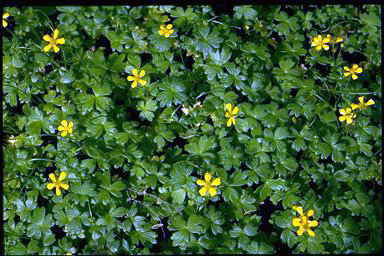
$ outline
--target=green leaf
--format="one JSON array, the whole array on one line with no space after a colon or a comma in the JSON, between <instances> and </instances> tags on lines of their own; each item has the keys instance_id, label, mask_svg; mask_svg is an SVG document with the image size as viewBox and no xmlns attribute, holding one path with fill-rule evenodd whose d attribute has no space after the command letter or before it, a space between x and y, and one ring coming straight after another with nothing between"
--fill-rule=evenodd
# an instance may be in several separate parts
<instances>
[{"instance_id":1,"label":"green leaf","mask_svg":"<svg viewBox=\"0 0 384 256\"><path fill-rule=\"evenodd\" d=\"M243 6L235 6L234 8L234 12L235 10L234 16L236 19L240 19L243 17L246 19L250 20L254 20L255 19L257 15L257 11L250 6L246 5L241 5Z\"/></svg>"},{"instance_id":2,"label":"green leaf","mask_svg":"<svg viewBox=\"0 0 384 256\"><path fill-rule=\"evenodd\" d=\"M236 171L236 172L232 174L230 178L228 183L230 184L228 185L235 186L242 186L246 184L246 180L244 179L242 171Z\"/></svg>"},{"instance_id":3,"label":"green leaf","mask_svg":"<svg viewBox=\"0 0 384 256\"><path fill-rule=\"evenodd\" d=\"M213 155L214 154L206 152L215 148L217 145L213 136L207 137L209 136L204 135L199 138L201 139L194 138L191 143L187 144L185 147L186 151L190 152L189 153L198 155L202 157L213 157Z\"/></svg>"},{"instance_id":4,"label":"green leaf","mask_svg":"<svg viewBox=\"0 0 384 256\"><path fill-rule=\"evenodd\" d=\"M152 121L154 116L154 113L152 112L156 111L157 107L157 105L156 101L152 100L147 100L146 102L142 101L139 102L138 108L141 112L139 116L150 121Z\"/></svg>"},{"instance_id":5,"label":"green leaf","mask_svg":"<svg viewBox=\"0 0 384 256\"><path fill-rule=\"evenodd\" d=\"M32 218L31 222L36 225L41 225L43 223L45 215L45 208L36 208L33 212Z\"/></svg>"},{"instance_id":6,"label":"green leaf","mask_svg":"<svg viewBox=\"0 0 384 256\"><path fill-rule=\"evenodd\" d=\"M233 189L235 188L229 186L228 188L227 186L223 193L223 197L226 202L230 202L234 203L238 201L239 199L239 194L236 189Z\"/></svg>"},{"instance_id":7,"label":"green leaf","mask_svg":"<svg viewBox=\"0 0 384 256\"><path fill-rule=\"evenodd\" d=\"M185 199L186 193L186 191L182 188L178 189L172 191L173 203L178 204L183 204Z\"/></svg>"},{"instance_id":8,"label":"green leaf","mask_svg":"<svg viewBox=\"0 0 384 256\"><path fill-rule=\"evenodd\" d=\"M43 242L44 246L49 246L55 242L56 241L55 236L55 235L51 233L49 234L44 236Z\"/></svg>"},{"instance_id":9,"label":"green leaf","mask_svg":"<svg viewBox=\"0 0 384 256\"><path fill-rule=\"evenodd\" d=\"M289 137L289 133L287 128L285 127L278 127L275 131L274 135L274 139L277 140L282 140L288 137Z\"/></svg>"}]
</instances>

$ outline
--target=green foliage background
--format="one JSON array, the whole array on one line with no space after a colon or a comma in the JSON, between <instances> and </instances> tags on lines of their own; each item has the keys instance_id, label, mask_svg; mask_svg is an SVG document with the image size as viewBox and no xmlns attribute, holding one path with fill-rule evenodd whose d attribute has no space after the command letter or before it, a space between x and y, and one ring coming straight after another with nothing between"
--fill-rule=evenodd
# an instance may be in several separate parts
<instances>
[{"instance_id":1,"label":"green foliage background","mask_svg":"<svg viewBox=\"0 0 384 256\"><path fill-rule=\"evenodd\" d=\"M208 6L174 7L170 6L39 7L5 8L11 15L8 27L3 30L3 106L4 134L16 136L16 143L4 144L4 213L5 249L7 254L124 253L204 253L273 253L277 251L317 253L375 253L382 249L382 203L381 46L380 6L336 6L236 6L231 13L221 13ZM314 229L316 237L297 236L292 223L294 204L303 206L305 212L312 208L320 225ZM339 109L357 102L358 95L375 100L375 105L359 112L353 126L338 122ZM202 178L206 171L222 179L216 198L200 197L195 179ZM311 38L319 34L345 35L343 45L319 52L310 47ZM67 171L69 190L59 197L47 188L49 173ZM42 48L48 43L41 38L57 27L65 41L58 54L42 52ZM146 70L147 86L132 89L126 78L134 68ZM235 127L227 127L224 106L228 102L240 108ZM355 63L364 68L358 80L343 77L343 66L350 66ZM63 119L74 122L74 133L64 138L59 135L57 128ZM161 37L157 32L163 23L165 14L176 31L170 38ZM203 105L187 115L180 109L192 106L199 101Z\"/></svg>"}]
</instances>

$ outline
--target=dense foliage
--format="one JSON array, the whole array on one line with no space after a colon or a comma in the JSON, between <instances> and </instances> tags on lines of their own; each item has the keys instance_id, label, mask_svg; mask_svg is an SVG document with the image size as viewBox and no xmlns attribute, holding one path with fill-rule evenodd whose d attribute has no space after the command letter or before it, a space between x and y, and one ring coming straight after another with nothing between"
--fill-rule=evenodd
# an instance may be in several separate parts
<instances>
[{"instance_id":1,"label":"dense foliage","mask_svg":"<svg viewBox=\"0 0 384 256\"><path fill-rule=\"evenodd\" d=\"M271 253L278 252L337 253L375 253L382 249L382 210L381 37L380 6L242 6L217 11L213 6L172 7L166 6L30 7L6 7L3 16L3 68L4 172L3 194L5 247L6 254L43 254L182 253Z\"/></svg>"}]
</instances>

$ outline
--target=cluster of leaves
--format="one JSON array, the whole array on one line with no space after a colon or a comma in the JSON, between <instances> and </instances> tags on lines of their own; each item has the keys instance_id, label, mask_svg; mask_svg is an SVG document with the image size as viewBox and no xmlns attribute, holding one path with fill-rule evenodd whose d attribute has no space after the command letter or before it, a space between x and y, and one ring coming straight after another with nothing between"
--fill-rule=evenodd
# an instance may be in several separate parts
<instances>
[{"instance_id":1,"label":"cluster of leaves","mask_svg":"<svg viewBox=\"0 0 384 256\"><path fill-rule=\"evenodd\" d=\"M227 13L220 13L210 6L174 7L170 6L46 7L5 8L11 15L3 35L3 108L4 134L15 138L4 146L4 221L6 254L63 254L68 252L85 254L140 253L162 252L167 253L272 253L278 251L328 253L375 253L382 248L382 201L381 48L380 7L376 6L236 6ZM306 211L312 208L319 223L315 230L316 236L297 235L291 219L296 215L291 205L301 205ZM338 110L356 101L361 94L377 103L359 115L353 125L340 124L337 117ZM328 33L344 36L344 46L328 52L319 52L310 48L311 37ZM196 180L202 178L206 171L222 179L216 197L200 197ZM47 188L48 174L67 171L69 188L59 197ZM47 45L42 36L51 33L57 27L65 41L57 54L41 50ZM147 85L133 88L127 78L134 69L145 70ZM341 69L354 63L363 66L364 73L356 80L345 78ZM224 105L229 102L240 109L234 126L227 128ZM63 119L74 122L73 134L61 138L57 129ZM159 29L164 22L167 16L175 31L169 38L159 35ZM181 110L183 106L192 106L201 101L201 106L187 114Z\"/></svg>"}]
</instances>

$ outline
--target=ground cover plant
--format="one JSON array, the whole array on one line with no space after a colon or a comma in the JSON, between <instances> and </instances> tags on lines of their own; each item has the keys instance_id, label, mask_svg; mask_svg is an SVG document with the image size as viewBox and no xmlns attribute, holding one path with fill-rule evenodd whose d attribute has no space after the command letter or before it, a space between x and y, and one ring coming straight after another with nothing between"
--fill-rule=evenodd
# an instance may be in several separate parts
<instances>
[{"instance_id":1,"label":"ground cover plant","mask_svg":"<svg viewBox=\"0 0 384 256\"><path fill-rule=\"evenodd\" d=\"M147 254L160 252L164 254L187 253L376 253L382 250L382 151L381 38L380 5L351 6L243 6L222 9L211 6L171 6L5 7L3 14L3 148L4 162L3 179L4 241L6 254L105 254L124 253Z\"/></svg>"}]
</instances>

